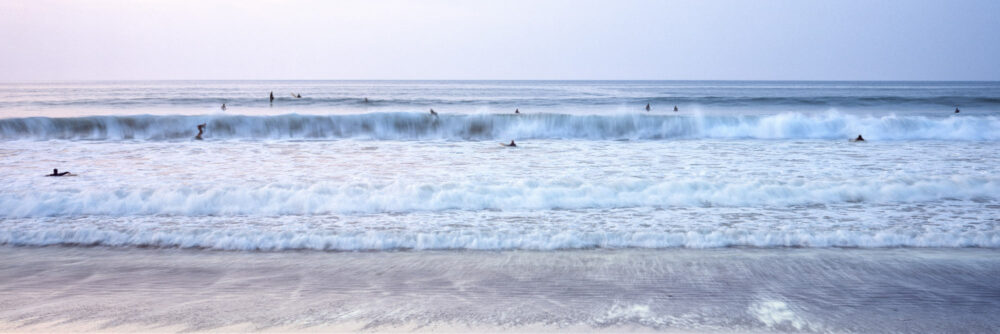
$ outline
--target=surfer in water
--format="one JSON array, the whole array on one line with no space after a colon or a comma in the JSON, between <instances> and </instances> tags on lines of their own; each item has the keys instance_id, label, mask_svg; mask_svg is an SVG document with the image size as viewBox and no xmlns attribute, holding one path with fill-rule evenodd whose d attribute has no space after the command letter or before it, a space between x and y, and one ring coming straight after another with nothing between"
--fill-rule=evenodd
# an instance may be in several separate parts
<instances>
[{"instance_id":1,"label":"surfer in water","mask_svg":"<svg viewBox=\"0 0 1000 334\"><path fill-rule=\"evenodd\" d=\"M228 110L227 109L226 105L224 102L221 106L221 110L224 111Z\"/></svg>"},{"instance_id":2,"label":"surfer in water","mask_svg":"<svg viewBox=\"0 0 1000 334\"><path fill-rule=\"evenodd\" d=\"M955 114L960 113L959 107L958 109L957 106L954 112Z\"/></svg>"},{"instance_id":3,"label":"surfer in water","mask_svg":"<svg viewBox=\"0 0 1000 334\"><path fill-rule=\"evenodd\" d=\"M369 100L366 96L364 99L364 103L369 103Z\"/></svg>"},{"instance_id":4,"label":"surfer in water","mask_svg":"<svg viewBox=\"0 0 1000 334\"><path fill-rule=\"evenodd\" d=\"M58 169L53 169L53 173L45 176L47 176L56 177L70 175L70 172L64 172L60 173L59 174Z\"/></svg>"},{"instance_id":5,"label":"surfer in water","mask_svg":"<svg viewBox=\"0 0 1000 334\"><path fill-rule=\"evenodd\" d=\"M272 90L270 93L270 97L269 99L272 104L275 99L273 92Z\"/></svg>"},{"instance_id":6,"label":"surfer in water","mask_svg":"<svg viewBox=\"0 0 1000 334\"><path fill-rule=\"evenodd\" d=\"M438 117L438 113L436 112L431 108L430 110L430 114L434 116L434 117Z\"/></svg>"},{"instance_id":7,"label":"surfer in water","mask_svg":"<svg viewBox=\"0 0 1000 334\"><path fill-rule=\"evenodd\" d=\"M517 146L514 140L513 140L508 144L501 144L508 147L517 147Z\"/></svg>"},{"instance_id":8,"label":"surfer in water","mask_svg":"<svg viewBox=\"0 0 1000 334\"><path fill-rule=\"evenodd\" d=\"M646 107L645 105L645 109L648 113L651 109L651 107L649 103L647 103Z\"/></svg>"},{"instance_id":9,"label":"surfer in water","mask_svg":"<svg viewBox=\"0 0 1000 334\"><path fill-rule=\"evenodd\" d=\"M515 110L515 114L519 114L519 112L520 114L519 109L516 108Z\"/></svg>"},{"instance_id":10,"label":"surfer in water","mask_svg":"<svg viewBox=\"0 0 1000 334\"><path fill-rule=\"evenodd\" d=\"M204 129L206 125L206 123L202 123L202 124L197 125L198 133L195 138L196 140L200 140L204 139L202 137Z\"/></svg>"},{"instance_id":11,"label":"surfer in water","mask_svg":"<svg viewBox=\"0 0 1000 334\"><path fill-rule=\"evenodd\" d=\"M677 106L675 105L673 109L674 112L678 112L679 110Z\"/></svg>"},{"instance_id":12,"label":"surfer in water","mask_svg":"<svg viewBox=\"0 0 1000 334\"><path fill-rule=\"evenodd\" d=\"M296 94L296 98L302 98L301 94Z\"/></svg>"},{"instance_id":13,"label":"surfer in water","mask_svg":"<svg viewBox=\"0 0 1000 334\"><path fill-rule=\"evenodd\" d=\"M851 141L854 142L864 142L865 140L860 133L856 138Z\"/></svg>"}]
</instances>

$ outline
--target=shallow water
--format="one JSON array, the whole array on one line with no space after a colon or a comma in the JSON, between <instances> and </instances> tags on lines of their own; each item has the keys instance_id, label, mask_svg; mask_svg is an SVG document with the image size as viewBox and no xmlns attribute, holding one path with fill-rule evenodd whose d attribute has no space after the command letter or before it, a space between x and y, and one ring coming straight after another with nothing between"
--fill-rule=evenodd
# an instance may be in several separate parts
<instances>
[{"instance_id":1,"label":"shallow water","mask_svg":"<svg viewBox=\"0 0 1000 334\"><path fill-rule=\"evenodd\" d=\"M700 332L797 332L858 333L993 332L999 328L1000 290L994 280L1000 273L1000 256L995 249L819 249L605 250L538 252L293 252L259 253L154 249L134 250L107 248L0 248L0 324L0 330L136 330L211 331L238 325L245 330L300 331L347 323L341 330L431 331L441 327L480 331L516 331L553 329L636 330Z\"/></svg>"},{"instance_id":2,"label":"shallow water","mask_svg":"<svg viewBox=\"0 0 1000 334\"><path fill-rule=\"evenodd\" d=\"M422 329L458 325L481 329L637 329L721 332L989 332L997 330L997 253L1000 237L1000 83L731 82L290 82L132 82L0 84L0 324L9 328L41 331L82 330L232 330L277 329ZM53 168L77 174L69 177L45 177ZM202 140L194 140L197 124L207 124ZM274 104L266 101L268 91L277 90ZM848 142L861 132L868 142ZM498 145L516 139L516 149Z\"/></svg>"},{"instance_id":3,"label":"shallow water","mask_svg":"<svg viewBox=\"0 0 1000 334\"><path fill-rule=\"evenodd\" d=\"M219 141L167 143L157 142L8 142L2 149L6 182L0 186L0 206L4 206L0 242L17 245L82 244L263 250L294 249L362 250L383 249L522 249L755 246L760 247L999 247L1000 152L992 142L936 142L898 143L830 141L729 141L723 140L618 142L608 141L542 140L526 142L514 150L489 142L399 142L373 141L273 142ZM41 166L59 166L80 176L47 179Z\"/></svg>"}]
</instances>

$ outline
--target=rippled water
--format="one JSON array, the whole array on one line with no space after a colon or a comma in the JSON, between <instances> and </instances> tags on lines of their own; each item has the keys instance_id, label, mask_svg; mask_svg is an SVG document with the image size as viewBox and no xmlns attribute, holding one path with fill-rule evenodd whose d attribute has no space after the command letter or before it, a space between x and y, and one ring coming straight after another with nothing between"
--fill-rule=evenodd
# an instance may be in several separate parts
<instances>
[{"instance_id":1,"label":"rippled water","mask_svg":"<svg viewBox=\"0 0 1000 334\"><path fill-rule=\"evenodd\" d=\"M104 328L178 326L182 329L218 330L245 323L278 330L359 323L361 327L469 325L474 329L582 328L615 330L635 326L657 330L835 332L991 332L998 327L986 314L997 313L996 252L1000 247L1000 86L996 83L599 82L112 82L0 84L0 233L1 269L0 328L43 329L48 322ZM268 296L265 303L293 300L280 309L234 308L228 302L247 295ZM196 285L206 301L203 308L186 304L185 297L163 298L185 287L170 280ZM45 177L54 167L76 176ZM143 301L164 298L165 312ZM194 140L197 124L205 124L204 140ZM114 315L121 308L135 307L133 314ZM860 132L868 141L849 142Z\"/></svg>"}]
</instances>

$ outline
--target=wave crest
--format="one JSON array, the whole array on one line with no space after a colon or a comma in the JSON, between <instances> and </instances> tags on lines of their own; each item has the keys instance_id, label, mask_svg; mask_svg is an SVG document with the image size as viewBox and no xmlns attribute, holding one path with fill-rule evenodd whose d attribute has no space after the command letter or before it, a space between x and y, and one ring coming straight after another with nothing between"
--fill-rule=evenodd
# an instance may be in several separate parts
<instances>
[{"instance_id":1,"label":"wave crest","mask_svg":"<svg viewBox=\"0 0 1000 334\"><path fill-rule=\"evenodd\" d=\"M154 141L191 139L196 133L196 124L207 123L206 139L282 140L286 139L323 140L350 139L377 140L498 140L521 139L654 140L709 138L732 139L849 139L860 133L870 140L964 140L993 141L1000 140L1000 118L993 116L929 117L921 116L860 116L831 112L821 114L787 113L763 116L733 116L699 115L691 116L635 114L598 115L535 114L523 115L491 114L469 114L433 116L421 113L381 113L342 115L216 116L100 116L69 118L52 118L40 117L0 119L0 140L145 140Z\"/></svg>"}]
</instances>

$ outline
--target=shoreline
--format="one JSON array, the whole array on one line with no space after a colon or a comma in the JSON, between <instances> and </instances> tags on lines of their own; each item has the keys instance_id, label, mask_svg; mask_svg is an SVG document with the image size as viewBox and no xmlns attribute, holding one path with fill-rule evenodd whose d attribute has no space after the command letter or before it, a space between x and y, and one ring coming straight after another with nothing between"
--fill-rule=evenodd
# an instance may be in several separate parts
<instances>
[{"instance_id":1,"label":"shoreline","mask_svg":"<svg viewBox=\"0 0 1000 334\"><path fill-rule=\"evenodd\" d=\"M750 249L715 249L516 251L312 252L234 252L195 250L88 247L0 247L0 257L0 332L468 332L666 332L670 333L767 332L925 332L933 329L983 331L1000 325L991 315L1000 310L1000 287L990 279L1000 272L1000 249Z\"/></svg>"}]
</instances>

